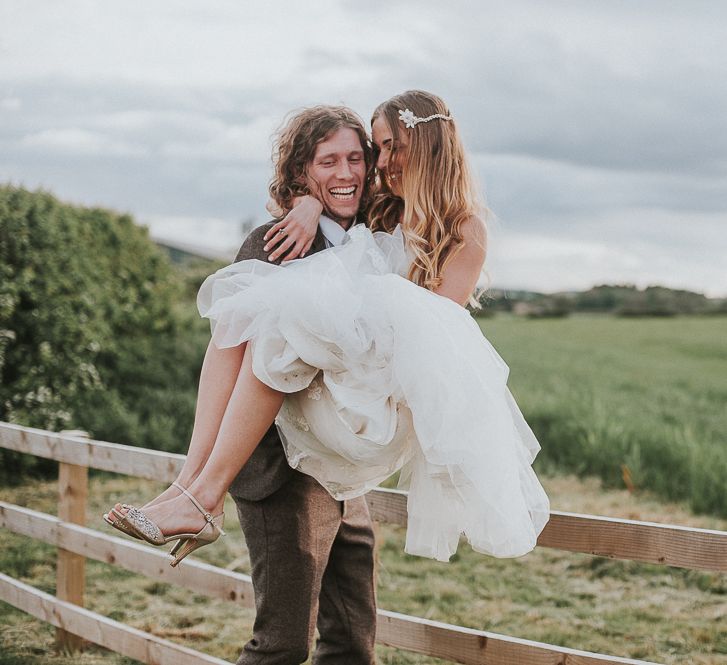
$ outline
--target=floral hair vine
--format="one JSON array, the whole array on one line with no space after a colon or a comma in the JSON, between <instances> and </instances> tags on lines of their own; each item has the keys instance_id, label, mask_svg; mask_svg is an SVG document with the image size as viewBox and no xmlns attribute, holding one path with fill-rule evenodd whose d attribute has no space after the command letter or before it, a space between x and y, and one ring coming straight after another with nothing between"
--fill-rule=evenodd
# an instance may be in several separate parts
<instances>
[{"instance_id":1,"label":"floral hair vine","mask_svg":"<svg viewBox=\"0 0 727 665\"><path fill-rule=\"evenodd\" d=\"M413 112L407 108L404 110L399 110L399 119L404 123L407 128L414 128L419 123L428 122L434 119L440 119L450 121L454 121L453 117L438 113L423 118L415 116Z\"/></svg>"}]
</instances>

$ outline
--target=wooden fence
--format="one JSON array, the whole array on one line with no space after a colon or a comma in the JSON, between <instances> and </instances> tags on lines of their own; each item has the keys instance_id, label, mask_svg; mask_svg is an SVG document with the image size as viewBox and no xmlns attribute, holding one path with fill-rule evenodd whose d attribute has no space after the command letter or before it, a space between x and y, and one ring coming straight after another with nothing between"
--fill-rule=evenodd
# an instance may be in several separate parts
<instances>
[{"instance_id":1,"label":"wooden fence","mask_svg":"<svg viewBox=\"0 0 727 665\"><path fill-rule=\"evenodd\" d=\"M97 441L0 422L0 447L59 461L59 508L57 517L0 501L0 527L58 547L57 588L55 597L0 572L0 599L58 628L59 639L66 647L77 648L84 639L150 665L225 664L222 660L146 633L83 608L86 558L101 561L206 595L254 607L251 577L188 558L177 570L169 566L166 552L84 527L88 467L169 483L176 478L184 456ZM539 546L608 557L727 573L727 532L552 511L550 520L537 542ZM596 665L619 664L646 665L647 661L621 658L566 648L379 610L377 624L377 643L460 663L476 665ZM406 492L377 489L367 495L373 520L406 525Z\"/></svg>"}]
</instances>

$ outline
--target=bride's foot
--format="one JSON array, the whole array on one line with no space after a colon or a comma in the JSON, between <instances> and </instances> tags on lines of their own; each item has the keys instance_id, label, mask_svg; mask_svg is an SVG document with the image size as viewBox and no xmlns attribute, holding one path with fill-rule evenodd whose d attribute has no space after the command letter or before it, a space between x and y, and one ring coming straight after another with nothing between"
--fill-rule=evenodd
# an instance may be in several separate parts
<instances>
[{"instance_id":1,"label":"bride's foot","mask_svg":"<svg viewBox=\"0 0 727 665\"><path fill-rule=\"evenodd\" d=\"M111 526L125 534L138 539L142 539L137 530L131 525L127 519L128 511L132 507L126 504L116 503L111 510L103 515L103 519ZM142 506L141 510L145 511L155 506L177 497L182 496L186 486L191 485L193 479L183 483L179 478L172 485L156 497Z\"/></svg>"},{"instance_id":2,"label":"bride's foot","mask_svg":"<svg viewBox=\"0 0 727 665\"><path fill-rule=\"evenodd\" d=\"M180 494L176 497L153 505L140 511L131 509L125 512L130 516L126 519L135 526L140 512L145 519L157 526L161 537L166 541L180 534L199 534L210 521L205 515L209 515L221 528L224 498L209 510L204 505L200 508L187 496ZM212 531L222 531L213 526Z\"/></svg>"},{"instance_id":3,"label":"bride's foot","mask_svg":"<svg viewBox=\"0 0 727 665\"><path fill-rule=\"evenodd\" d=\"M145 511L156 505L180 496L182 493L182 488L187 488L191 483L191 481L187 482L182 482L177 480L159 495L142 506L141 509Z\"/></svg>"},{"instance_id":4,"label":"bride's foot","mask_svg":"<svg viewBox=\"0 0 727 665\"><path fill-rule=\"evenodd\" d=\"M182 495L183 490L190 486L195 478L185 481L178 479L175 481L159 495L139 508L145 511L156 505L177 497ZM126 514L127 510L122 503L116 503L112 511L117 515L122 516Z\"/></svg>"},{"instance_id":5,"label":"bride's foot","mask_svg":"<svg viewBox=\"0 0 727 665\"><path fill-rule=\"evenodd\" d=\"M224 495L216 501L210 499L209 504L215 503L214 509L208 511L187 489L182 489L183 495L155 505L146 512L129 506L120 521L124 528L120 529L151 544L159 546L169 542L176 541L170 553L174 559L169 564L174 567L188 555L200 547L212 543L221 535L226 535L223 529L224 515L223 511Z\"/></svg>"}]
</instances>

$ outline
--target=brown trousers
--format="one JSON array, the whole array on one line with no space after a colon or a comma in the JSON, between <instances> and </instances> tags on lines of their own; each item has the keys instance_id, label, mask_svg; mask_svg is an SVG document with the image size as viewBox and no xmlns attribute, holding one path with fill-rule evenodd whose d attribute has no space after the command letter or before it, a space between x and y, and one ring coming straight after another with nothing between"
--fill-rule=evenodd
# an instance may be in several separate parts
<instances>
[{"instance_id":1,"label":"brown trousers","mask_svg":"<svg viewBox=\"0 0 727 665\"><path fill-rule=\"evenodd\" d=\"M262 500L250 501L235 497L239 518L250 554L256 609L253 637L245 646L237 665L298 665L308 658L316 625L320 635L313 657L314 665L370 665L375 662L374 647L376 620L375 590L373 576L373 531L367 505L363 497L343 502L335 501L313 478L296 472L280 489Z\"/></svg>"}]
</instances>

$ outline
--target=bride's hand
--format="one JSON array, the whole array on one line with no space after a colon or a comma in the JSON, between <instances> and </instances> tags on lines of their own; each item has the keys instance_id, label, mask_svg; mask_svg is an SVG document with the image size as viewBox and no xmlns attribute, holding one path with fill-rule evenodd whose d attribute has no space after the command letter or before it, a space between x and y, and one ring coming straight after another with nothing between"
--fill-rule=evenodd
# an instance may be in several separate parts
<instances>
[{"instance_id":1,"label":"bride's hand","mask_svg":"<svg viewBox=\"0 0 727 665\"><path fill-rule=\"evenodd\" d=\"M322 204L314 197L308 195L294 199L294 207L282 220L273 225L263 238L267 241L263 251L269 251L275 248L268 257L268 261L274 261L283 255L285 261L305 256L312 244L317 232L319 218L323 209Z\"/></svg>"}]
</instances>

